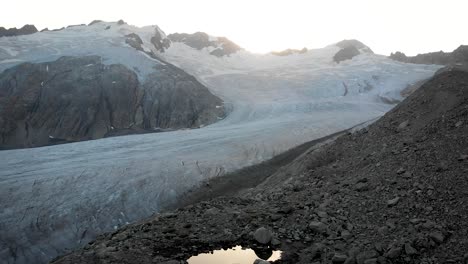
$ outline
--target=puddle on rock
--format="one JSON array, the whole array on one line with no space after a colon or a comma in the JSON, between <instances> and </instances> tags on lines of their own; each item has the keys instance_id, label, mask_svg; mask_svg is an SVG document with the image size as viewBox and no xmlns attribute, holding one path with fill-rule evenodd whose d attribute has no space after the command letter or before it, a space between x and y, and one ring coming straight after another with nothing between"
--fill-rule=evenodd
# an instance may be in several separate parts
<instances>
[{"instance_id":1,"label":"puddle on rock","mask_svg":"<svg viewBox=\"0 0 468 264\"><path fill-rule=\"evenodd\" d=\"M281 259L281 251L268 249L255 250L248 248L242 248L241 246L237 246L230 249L225 250L221 249L219 250L215 250L210 253L203 253L192 257L187 260L189 264L253 264L257 259L261 259L271 261L275 261Z\"/></svg>"}]
</instances>

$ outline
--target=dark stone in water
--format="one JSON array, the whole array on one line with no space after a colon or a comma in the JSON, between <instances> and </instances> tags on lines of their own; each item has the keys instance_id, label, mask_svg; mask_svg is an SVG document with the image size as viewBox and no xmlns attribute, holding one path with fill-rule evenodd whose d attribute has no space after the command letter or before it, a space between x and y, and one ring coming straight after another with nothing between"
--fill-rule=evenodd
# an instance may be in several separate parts
<instances>
[{"instance_id":1,"label":"dark stone in water","mask_svg":"<svg viewBox=\"0 0 468 264\"><path fill-rule=\"evenodd\" d=\"M252 247L252 249L258 257L265 260L269 259L272 255L273 254L273 250L269 247Z\"/></svg>"}]
</instances>

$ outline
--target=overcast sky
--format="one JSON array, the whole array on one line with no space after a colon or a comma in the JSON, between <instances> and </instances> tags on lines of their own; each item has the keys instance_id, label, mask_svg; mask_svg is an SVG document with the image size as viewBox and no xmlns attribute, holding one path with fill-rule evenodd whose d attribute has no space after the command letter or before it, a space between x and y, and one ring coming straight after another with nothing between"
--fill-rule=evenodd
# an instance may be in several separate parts
<instances>
[{"instance_id":1,"label":"overcast sky","mask_svg":"<svg viewBox=\"0 0 468 264\"><path fill-rule=\"evenodd\" d=\"M468 44L468 0L447 0L443 1L429 0L335 0L238 0L231 1L215 0L79 0L72 1L64 0L9 0L1 2L2 12L0 19L0 26L9 27L20 27L25 24L35 24L39 30L46 27L50 29L73 24L88 23L95 19L110 21L123 19L130 24L140 26L157 24L165 33L203 31L216 36L225 36L246 49L255 52L266 52L291 48L319 48L344 39L354 38L360 40L372 48L376 53L385 54L399 50L411 55L432 51L451 51L461 44Z\"/></svg>"}]
</instances>

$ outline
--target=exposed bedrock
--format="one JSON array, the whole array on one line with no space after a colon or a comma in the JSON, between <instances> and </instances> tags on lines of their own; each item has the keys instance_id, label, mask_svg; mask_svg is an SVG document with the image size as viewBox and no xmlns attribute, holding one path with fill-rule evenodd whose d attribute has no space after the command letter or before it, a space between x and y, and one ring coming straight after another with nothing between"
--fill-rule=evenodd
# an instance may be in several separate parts
<instances>
[{"instance_id":1,"label":"exposed bedrock","mask_svg":"<svg viewBox=\"0 0 468 264\"><path fill-rule=\"evenodd\" d=\"M99 56L88 56L86 57L63 57L53 62L39 63L25 63L6 70L0 74L0 148L4 149L42 146L59 143L96 139L114 135L149 132L165 129L194 128L213 123L223 116L222 100L210 93L208 89L198 82L195 78L172 66L161 65L155 66L155 72L148 76L141 84L135 72L120 64L103 65Z\"/></svg>"}]
</instances>

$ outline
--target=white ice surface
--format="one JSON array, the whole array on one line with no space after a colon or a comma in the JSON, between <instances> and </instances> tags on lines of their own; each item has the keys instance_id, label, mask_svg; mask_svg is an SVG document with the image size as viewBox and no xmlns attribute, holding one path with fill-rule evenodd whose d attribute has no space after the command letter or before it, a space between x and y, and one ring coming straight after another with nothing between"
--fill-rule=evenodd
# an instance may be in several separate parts
<instances>
[{"instance_id":1,"label":"white ice surface","mask_svg":"<svg viewBox=\"0 0 468 264\"><path fill-rule=\"evenodd\" d=\"M401 99L398 93L409 84L431 76L439 67L397 63L382 56L365 54L337 65L330 60L339 48L331 47L285 57L253 54L244 51L222 58L210 56L206 50L197 51L180 43L174 43L161 57L193 74L225 101L226 108L231 110L228 116L219 122L199 129L140 135L124 136L84 142L30 149L0 151L0 259L13 262L12 252L16 252L17 262L44 262L70 248L82 245L100 233L149 216L166 203L174 200L177 196L205 179L260 162L301 143L333 133L382 115L394 106L382 102L381 98ZM119 28L114 23L109 31L103 30L108 23L101 23L88 27L76 27L57 32L48 32L12 38L0 38L0 71L24 61L50 61L64 55L101 55L107 63L121 63L138 70L142 79L157 61L128 47L121 36L133 31L141 36L147 48L152 48L148 42L155 27L149 27L140 29L125 25ZM343 96L345 84L349 88L348 96Z\"/></svg>"}]
</instances>

